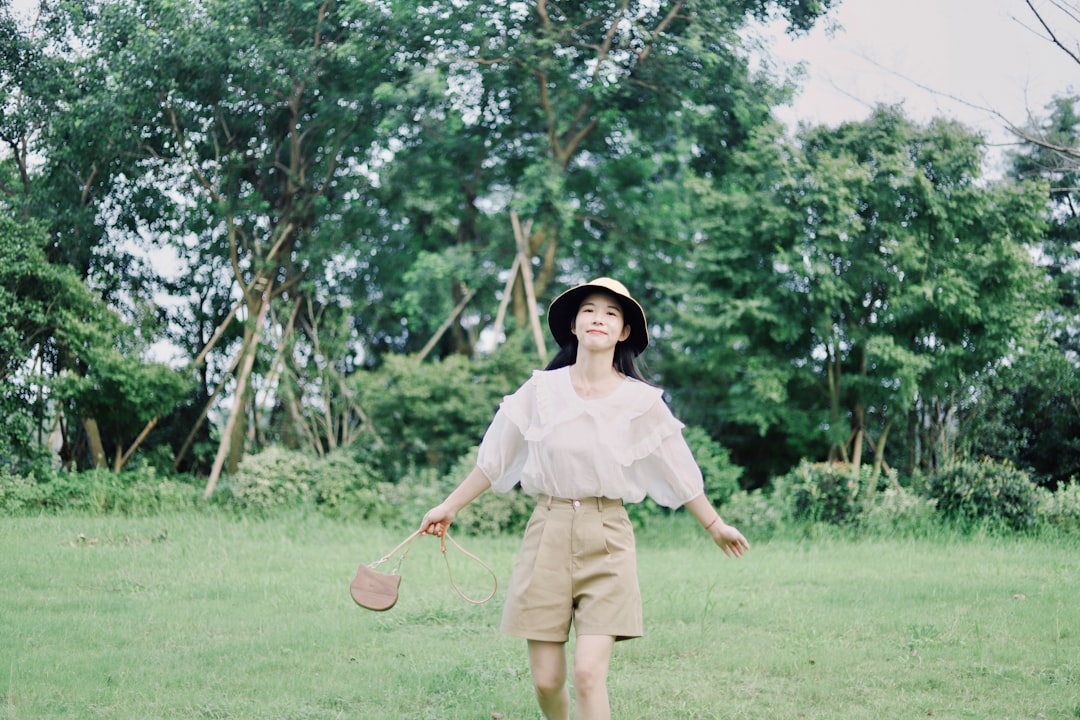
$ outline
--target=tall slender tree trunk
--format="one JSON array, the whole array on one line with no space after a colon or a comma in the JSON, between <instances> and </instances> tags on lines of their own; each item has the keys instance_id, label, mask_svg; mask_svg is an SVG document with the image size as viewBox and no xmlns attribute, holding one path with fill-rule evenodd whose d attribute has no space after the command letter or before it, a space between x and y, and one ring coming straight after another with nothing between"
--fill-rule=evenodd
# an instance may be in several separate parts
<instances>
[{"instance_id":1,"label":"tall slender tree trunk","mask_svg":"<svg viewBox=\"0 0 1080 720\"><path fill-rule=\"evenodd\" d=\"M243 434L236 436L234 432L245 407L248 381L254 364L254 360L261 337L261 330L266 318L271 298L272 281L262 280L252 284L256 289L262 289L248 307L258 307L257 318L252 329L241 350L242 360L237 378L237 384L233 406L222 434L220 443L204 493L204 497L209 498L212 494L220 477L230 446L237 436L242 453Z\"/></svg>"},{"instance_id":2,"label":"tall slender tree trunk","mask_svg":"<svg viewBox=\"0 0 1080 720\"><path fill-rule=\"evenodd\" d=\"M93 418L84 418L82 422L88 439L93 464L95 468L103 469L108 467L106 456L97 421Z\"/></svg>"},{"instance_id":3,"label":"tall slender tree trunk","mask_svg":"<svg viewBox=\"0 0 1080 720\"><path fill-rule=\"evenodd\" d=\"M885 424L874 447L874 458L873 473L876 478L882 472L884 465L884 451L887 439L893 423L893 418L890 417Z\"/></svg>"}]
</instances>

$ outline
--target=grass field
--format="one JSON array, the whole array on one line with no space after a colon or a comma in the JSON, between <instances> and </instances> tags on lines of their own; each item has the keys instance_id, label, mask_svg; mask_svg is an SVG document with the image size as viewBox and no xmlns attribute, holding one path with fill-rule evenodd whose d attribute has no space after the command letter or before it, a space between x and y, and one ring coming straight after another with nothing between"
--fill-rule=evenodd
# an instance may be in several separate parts
<instances>
[{"instance_id":1,"label":"grass field","mask_svg":"<svg viewBox=\"0 0 1080 720\"><path fill-rule=\"evenodd\" d=\"M397 543L402 533L314 518L254 521L195 513L144 519L72 516L0 520L0 718L206 718L452 720L537 718L522 642L497 633L503 592L485 606L468 605L450 590L435 539L422 538L405 561L401 601L387 614L361 610L350 601L347 586L358 563L374 560ZM1031 540L967 539L896 541L790 540L759 543L742 560L728 560L684 517L655 524L639 535L639 560L646 610L646 637L616 646L610 685L614 717L629 720L688 718L894 719L936 718L1077 720L1080 716L1080 545ZM492 565L505 585L519 539L460 537L464 546ZM465 592L483 596L491 580L451 549L455 575Z\"/></svg>"}]
</instances>

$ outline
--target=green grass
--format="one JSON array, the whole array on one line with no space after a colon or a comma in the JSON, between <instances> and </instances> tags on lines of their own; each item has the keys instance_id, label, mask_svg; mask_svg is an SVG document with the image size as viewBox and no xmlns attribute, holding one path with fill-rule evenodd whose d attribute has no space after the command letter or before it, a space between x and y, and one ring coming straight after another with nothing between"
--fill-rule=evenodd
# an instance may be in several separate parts
<instances>
[{"instance_id":1,"label":"green grass","mask_svg":"<svg viewBox=\"0 0 1080 720\"><path fill-rule=\"evenodd\" d=\"M347 586L358 563L374 560L398 542L401 533L312 517L248 522L208 512L156 518L62 516L0 520L0 718L350 718L362 720L536 718L523 642L497 633L503 591L487 606L470 606L451 591L434 539L422 538L405 561L402 599L392 611L377 614L352 605ZM625 720L690 718L823 719L972 718L1077 720L1080 709L1080 546L1039 540L966 539L871 541L820 540L759 542L743 560L727 560L685 517L656 523L639 535L639 562L646 607L646 637L616 646L610 682L614 717ZM506 584L518 538L460 538L465 547L483 558ZM490 580L460 555L451 554L455 575L465 592L483 596Z\"/></svg>"}]
</instances>

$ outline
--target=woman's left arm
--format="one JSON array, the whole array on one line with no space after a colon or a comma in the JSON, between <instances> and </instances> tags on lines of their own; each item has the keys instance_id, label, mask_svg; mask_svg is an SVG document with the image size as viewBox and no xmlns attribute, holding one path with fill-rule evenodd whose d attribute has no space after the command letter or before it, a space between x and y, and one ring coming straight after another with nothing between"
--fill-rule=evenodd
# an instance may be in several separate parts
<instances>
[{"instance_id":1,"label":"woman's left arm","mask_svg":"<svg viewBox=\"0 0 1080 720\"><path fill-rule=\"evenodd\" d=\"M747 540L738 529L725 523L703 492L688 502L685 506L712 537L715 543L730 557L740 557L750 546Z\"/></svg>"}]
</instances>

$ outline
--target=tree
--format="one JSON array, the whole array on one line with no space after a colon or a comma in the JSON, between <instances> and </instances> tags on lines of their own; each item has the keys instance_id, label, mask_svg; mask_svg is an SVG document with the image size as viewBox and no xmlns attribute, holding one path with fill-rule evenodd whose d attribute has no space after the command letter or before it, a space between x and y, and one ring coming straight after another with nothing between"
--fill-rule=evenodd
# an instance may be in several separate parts
<instances>
[{"instance_id":1,"label":"tree","mask_svg":"<svg viewBox=\"0 0 1080 720\"><path fill-rule=\"evenodd\" d=\"M1040 311L1041 340L1009 364L983 376L978 385L978 401L967 408L962 420L968 429L963 446L971 455L1003 458L1030 470L1041 483L1052 486L1067 481L1080 471L1080 428L1076 420L1080 403L1080 385L1076 382L1080 348L1080 318L1077 301L1080 296L1080 210L1077 200L1080 166L1074 148L1080 147L1080 121L1076 97L1061 96L1049 103L1047 116L1020 130L1022 136L1031 139L1010 155L1012 177L1044 181L1048 186L1047 230L1033 253L1052 291Z\"/></svg>"},{"instance_id":2,"label":"tree","mask_svg":"<svg viewBox=\"0 0 1080 720\"><path fill-rule=\"evenodd\" d=\"M1049 116L1040 122L1034 122L1023 134L1029 138L1039 138L1039 142L1030 142L1010 155L1012 176L1021 179L1043 179L1049 184L1048 232L1039 246L1039 261L1056 290L1055 302L1047 310L1047 319L1053 327L1053 338L1061 351L1075 356L1080 350L1080 152L1074 157L1071 149L1080 147L1080 113L1077 108L1080 98L1073 96L1056 97L1048 107Z\"/></svg>"},{"instance_id":3,"label":"tree","mask_svg":"<svg viewBox=\"0 0 1080 720\"><path fill-rule=\"evenodd\" d=\"M379 193L400 231L417 239L421 251L438 253L455 244L482 253L483 262L467 268L477 274L453 278L448 286L500 287L490 277L511 267L516 249L506 211L514 209L531 228L525 252L535 266L537 294L544 297L557 273L569 271L575 278L610 273L613 268L658 267L654 260L681 254L687 228L693 226L692 207L665 203L688 171L713 178L723 175L730 155L757 125L768 120L770 104L784 94L770 78L754 74L738 33L751 18L783 13L794 33L809 28L833 3L717 1L699 3L623 1L540 3L430 2L406 29L405 45L420 53L424 64L399 104L411 112L398 126L397 142ZM516 327L526 326L525 288L519 282L513 287ZM641 284L654 279L642 268Z\"/></svg>"},{"instance_id":4,"label":"tree","mask_svg":"<svg viewBox=\"0 0 1080 720\"><path fill-rule=\"evenodd\" d=\"M114 179L132 168L118 148L111 126L97 138L77 137L70 134L72 115L94 115L83 106L80 113L70 112L98 78L94 75L81 75L75 69L81 31L95 18L92 6L43 3L25 27L12 20L6 2L0 12L0 85L4 112L0 116L0 157L0 205L8 215L45 231L48 242L28 241L27 252L44 248L42 275L48 288L58 281L62 288L51 302L53 320L38 327L36 371L48 374L35 381L54 390L51 397L39 392L35 404L40 421L48 412L44 406L56 407L58 383L90 380L79 375L86 370L101 371L102 363L85 364L87 347L72 349L58 333L71 324L55 321L64 310L55 304L60 297L73 302L70 312L77 318L93 307L93 326L109 323L114 311L124 314L126 330L113 335L141 345L156 329L156 310L151 299L155 287L150 273L121 244L109 242L108 220L123 225L131 217L107 202ZM95 462L104 463L100 426L113 415L105 405L106 418L70 415L76 407L67 407L68 416L58 426L63 450L92 445ZM85 412L94 407L94 403L79 403L78 410ZM69 286L73 281L87 284L81 291ZM97 296L108 312L90 301Z\"/></svg>"},{"instance_id":5,"label":"tree","mask_svg":"<svg viewBox=\"0 0 1080 720\"><path fill-rule=\"evenodd\" d=\"M4 432L0 442L0 454L15 462L37 459L53 434L60 436L59 458L68 466L78 466L84 454L92 465L105 468L111 450L113 470L119 472L142 440L140 429L171 409L187 388L181 377L163 364L146 361L146 350L136 331L90 291L73 268L48 263L44 250L45 235L37 226L23 227L9 218L0 217L0 358L0 400L5 410ZM84 425L85 436L65 430L71 421ZM78 439L84 436L89 445L84 447ZM60 366L72 372L58 373Z\"/></svg>"},{"instance_id":6,"label":"tree","mask_svg":"<svg viewBox=\"0 0 1080 720\"><path fill-rule=\"evenodd\" d=\"M744 173L732 179L727 195L705 195L716 204L716 223L704 230L675 327L675 361L688 370L697 402L727 432L752 430L786 447L768 451L787 459L821 442L813 456L859 464L868 445L878 468L886 462L886 441L895 424L909 431L905 469L934 467L955 443L949 418L964 400L971 378L1008 357L1031 333L1040 295L1038 278L1026 250L1042 233L1040 184L980 183L981 140L955 124L937 120L922 128L905 119L900 109L883 107L865 121L828 128L803 128L794 146L766 133L740 155Z\"/></svg>"},{"instance_id":7,"label":"tree","mask_svg":"<svg viewBox=\"0 0 1080 720\"><path fill-rule=\"evenodd\" d=\"M530 262L536 255L539 293L557 273L591 275L629 266L641 285L680 271L697 210L679 199L684 181L714 182L728 171L733 150L767 117L770 103L786 91L753 70L737 34L749 18L783 13L794 32L805 30L828 9L830 2L715 0L705 4L632 2L525 6L482 3L384 4L345 1L265 3L210 0L114 0L55 6L52 16L71 43L47 56L66 65L38 148L44 157L34 211L48 227L50 260L71 265L132 321L154 309L150 301L161 288L185 299L173 335L200 384L183 406L203 404L177 454L184 455L213 405L232 400L206 486L211 493L222 470L235 467L243 448L278 438L302 439L320 453L348 440L365 421L355 395L335 391L358 364L374 365L387 350L415 350L470 297L488 299L460 313L439 354L472 351L516 251L506 211L524 215ZM173 279L149 277L127 250L169 247L183 268Z\"/></svg>"},{"instance_id":8,"label":"tree","mask_svg":"<svg viewBox=\"0 0 1080 720\"><path fill-rule=\"evenodd\" d=\"M166 232L176 240L181 258L195 268L224 270L227 275L204 275L189 286L202 298L241 303L235 311L218 306L205 313L207 320L224 324L238 317L245 324L230 348L233 360L217 368L235 378L230 390L234 399L206 489L210 493L224 464L235 468L248 436L260 351L274 334L279 348L292 341L279 333L298 327L286 322L295 306L305 310L334 300L340 289L325 281L349 253L351 229L341 224L342 203L363 192L370 180L363 168L381 118L379 84L395 82L398 72L390 42L394 35L381 8L368 3L257 3L122 0L102 5L100 18L86 28L85 43L91 50L79 64L88 91L74 105L67 133L85 144L110 139L131 162L128 175L111 187L122 216L134 218L129 231ZM219 330L198 333L210 343L231 337ZM142 202L150 212L135 212Z\"/></svg>"}]
</instances>

